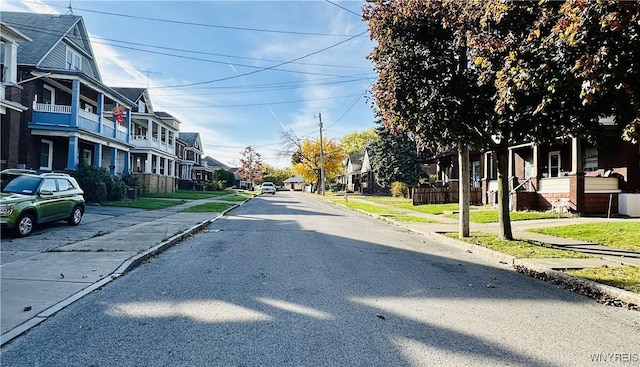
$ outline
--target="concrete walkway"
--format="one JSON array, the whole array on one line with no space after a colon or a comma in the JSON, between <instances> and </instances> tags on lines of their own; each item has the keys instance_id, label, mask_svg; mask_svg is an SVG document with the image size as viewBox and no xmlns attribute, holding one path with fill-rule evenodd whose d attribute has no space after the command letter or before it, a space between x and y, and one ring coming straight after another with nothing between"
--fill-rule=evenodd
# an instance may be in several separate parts
<instances>
[{"instance_id":1,"label":"concrete walkway","mask_svg":"<svg viewBox=\"0 0 640 367\"><path fill-rule=\"evenodd\" d=\"M150 211L124 208L88 206L82 222L77 228L61 222L36 231L28 238L3 237L0 248L2 262L1 269L1 345L43 321L63 308L120 276L139 262L144 260L181 240L186 236L207 226L224 213L190 213L181 211L189 207L211 202L225 202L235 207L242 203L225 201L228 195L191 201L164 209Z\"/></svg>"}]
</instances>

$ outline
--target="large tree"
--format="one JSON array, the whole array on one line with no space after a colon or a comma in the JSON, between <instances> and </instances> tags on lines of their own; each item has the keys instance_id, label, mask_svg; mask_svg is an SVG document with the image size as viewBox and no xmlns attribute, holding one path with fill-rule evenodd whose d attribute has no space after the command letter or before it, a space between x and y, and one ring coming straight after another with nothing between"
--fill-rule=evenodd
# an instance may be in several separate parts
<instances>
[{"instance_id":1,"label":"large tree","mask_svg":"<svg viewBox=\"0 0 640 367\"><path fill-rule=\"evenodd\" d=\"M375 64L379 77L373 89L374 100L386 125L391 129L408 130L426 145L469 144L494 152L497 160L498 178L500 238L512 239L509 215L508 146L524 142L544 142L567 136L593 138L599 135L598 119L609 113L628 123L630 136L637 123L637 95L634 90L637 85L637 57L638 29L637 1L627 5L614 1L526 2L511 0L460 1L448 0L409 0L401 2L375 1L364 7L372 38L378 42L370 57ZM618 63L615 59L618 51L631 60ZM616 34L607 30L625 28ZM615 101L618 96L622 102L619 107ZM587 39L588 45L576 41ZM585 63L599 68L584 67Z\"/></svg>"},{"instance_id":2,"label":"large tree","mask_svg":"<svg viewBox=\"0 0 640 367\"><path fill-rule=\"evenodd\" d=\"M423 172L420 167L420 163L417 154L416 143L407 133L403 132L392 133L383 126L376 129L379 138L371 145L372 155L372 167L375 173L376 182L382 187L389 188L393 182L402 182L411 187L417 184Z\"/></svg>"},{"instance_id":3,"label":"large tree","mask_svg":"<svg viewBox=\"0 0 640 367\"><path fill-rule=\"evenodd\" d=\"M293 155L292 162L293 165L292 170L295 174L301 175L306 182L316 182L316 187L320 187L321 183L321 174L320 143L319 139L305 139L300 142L299 150ZM346 156L335 141L330 140L325 137L323 140L324 172L327 181L330 181L342 172L343 167L342 163Z\"/></svg>"},{"instance_id":4,"label":"large tree","mask_svg":"<svg viewBox=\"0 0 640 367\"><path fill-rule=\"evenodd\" d=\"M343 136L340 140L339 145L344 150L347 155L350 155L357 152L361 152L365 147L369 146L377 140L378 136L374 128L372 128L359 132L352 132Z\"/></svg>"},{"instance_id":5,"label":"large tree","mask_svg":"<svg viewBox=\"0 0 640 367\"><path fill-rule=\"evenodd\" d=\"M243 180L248 181L253 185L256 182L260 182L262 178L262 157L260 153L256 152L254 148L250 146L247 146L242 153L242 156L240 160L240 166L236 172Z\"/></svg>"}]
</instances>

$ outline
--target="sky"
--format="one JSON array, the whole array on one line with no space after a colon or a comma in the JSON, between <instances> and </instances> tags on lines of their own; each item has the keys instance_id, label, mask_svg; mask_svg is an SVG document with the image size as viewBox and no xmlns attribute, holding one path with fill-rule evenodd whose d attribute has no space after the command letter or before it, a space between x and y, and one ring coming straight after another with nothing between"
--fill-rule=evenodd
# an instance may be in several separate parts
<instances>
[{"instance_id":1,"label":"sky","mask_svg":"<svg viewBox=\"0 0 640 367\"><path fill-rule=\"evenodd\" d=\"M362 131L375 126L369 91L376 77L372 63L365 57L375 46L369 37L366 23L361 20L363 1L217 1L94 1L2 0L1 10L46 13L68 13L70 3L73 14L83 17L104 84L110 87L148 87L155 111L166 111L181 121L180 132L200 132L204 153L230 166L237 166L245 147L251 146L262 156L265 163L282 168L290 166L290 158L281 156L283 131L291 131L300 139L318 139L320 115L325 138L336 140L349 133Z\"/></svg>"}]
</instances>

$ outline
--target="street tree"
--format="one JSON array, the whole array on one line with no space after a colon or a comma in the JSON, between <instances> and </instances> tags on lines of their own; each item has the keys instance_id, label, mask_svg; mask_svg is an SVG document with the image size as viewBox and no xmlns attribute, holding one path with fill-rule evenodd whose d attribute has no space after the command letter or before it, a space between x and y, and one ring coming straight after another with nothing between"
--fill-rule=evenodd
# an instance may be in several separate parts
<instances>
[{"instance_id":1,"label":"street tree","mask_svg":"<svg viewBox=\"0 0 640 367\"><path fill-rule=\"evenodd\" d=\"M378 135L376 133L375 128L371 128L360 132L352 132L343 136L339 141L340 147L344 150L347 155L350 155L357 152L361 152L365 147L369 146L373 143L378 139Z\"/></svg>"},{"instance_id":2,"label":"street tree","mask_svg":"<svg viewBox=\"0 0 640 367\"><path fill-rule=\"evenodd\" d=\"M292 176L292 170L289 168L278 168L267 164L263 164L262 169L263 181L269 181L273 183L278 186L282 186L285 180Z\"/></svg>"},{"instance_id":3,"label":"street tree","mask_svg":"<svg viewBox=\"0 0 640 367\"><path fill-rule=\"evenodd\" d=\"M393 182L402 182L411 187L417 184L422 174L418 157L415 141L405 132L400 131L396 133L391 132L383 126L380 126L375 130L379 138L371 146L372 155L371 162L375 175L376 182L382 187L389 188Z\"/></svg>"},{"instance_id":4,"label":"street tree","mask_svg":"<svg viewBox=\"0 0 640 367\"><path fill-rule=\"evenodd\" d=\"M609 114L627 124L627 135L632 138L637 125L638 98L634 88L637 84L637 57L638 1L629 3L610 1L523 2L514 0L452 1L409 0L401 2L375 1L366 6L364 12L372 37L378 43L369 57L375 63L379 77L373 89L374 100L386 125L391 129L407 130L428 147L458 143L458 147L470 145L495 152L498 174L499 238L513 239L509 216L508 147L516 143L529 142L544 143L560 137L584 137L592 139L600 135L599 118ZM625 57L629 58L621 63L616 60Z\"/></svg>"},{"instance_id":5,"label":"street tree","mask_svg":"<svg viewBox=\"0 0 640 367\"><path fill-rule=\"evenodd\" d=\"M299 149L292 156L292 169L293 173L301 175L306 182L316 182L316 187L320 187L321 183L320 139L306 139L299 142ZM329 139L325 136L323 139L324 171L327 181L331 181L341 173L343 168L343 162L346 157L344 152L335 141Z\"/></svg>"},{"instance_id":6,"label":"street tree","mask_svg":"<svg viewBox=\"0 0 640 367\"><path fill-rule=\"evenodd\" d=\"M556 58L564 70L569 70L572 77L576 79L579 87L574 93L579 93L581 104L586 107L591 107L591 119L601 117L612 117L621 130L622 138L637 143L640 139L640 70L638 65L640 42L640 0L628 1L605 0L607 1L565 1L560 8L551 32L543 41L547 47L553 50Z\"/></svg>"},{"instance_id":7,"label":"street tree","mask_svg":"<svg viewBox=\"0 0 640 367\"><path fill-rule=\"evenodd\" d=\"M251 186L253 186L254 182L260 182L262 177L262 157L260 153L256 152L254 148L250 146L247 146L242 153L242 156L240 160L240 166L236 172L242 179L251 183Z\"/></svg>"}]
</instances>

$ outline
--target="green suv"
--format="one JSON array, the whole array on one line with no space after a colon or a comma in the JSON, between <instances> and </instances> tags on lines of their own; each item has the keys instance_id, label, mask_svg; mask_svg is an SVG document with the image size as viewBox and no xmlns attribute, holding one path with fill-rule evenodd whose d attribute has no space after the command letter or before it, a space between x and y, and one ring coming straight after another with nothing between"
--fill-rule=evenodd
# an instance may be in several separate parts
<instances>
[{"instance_id":1,"label":"green suv","mask_svg":"<svg viewBox=\"0 0 640 367\"><path fill-rule=\"evenodd\" d=\"M35 225L51 221L65 220L72 225L78 225L81 221L85 207L84 193L75 179L68 174L60 173L35 173L9 172L5 171L0 172L4 186L0 195L0 223L2 229L14 230L18 236L23 237L28 236L32 231Z\"/></svg>"}]
</instances>

